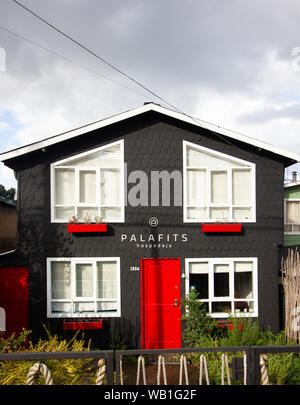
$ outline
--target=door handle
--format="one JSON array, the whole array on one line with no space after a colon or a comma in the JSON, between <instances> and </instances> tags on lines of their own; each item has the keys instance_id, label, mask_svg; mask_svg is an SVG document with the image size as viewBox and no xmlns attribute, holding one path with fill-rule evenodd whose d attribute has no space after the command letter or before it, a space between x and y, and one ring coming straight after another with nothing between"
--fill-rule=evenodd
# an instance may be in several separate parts
<instances>
[{"instance_id":1,"label":"door handle","mask_svg":"<svg viewBox=\"0 0 300 405\"><path fill-rule=\"evenodd\" d=\"M178 299L174 299L174 306L178 306Z\"/></svg>"}]
</instances>

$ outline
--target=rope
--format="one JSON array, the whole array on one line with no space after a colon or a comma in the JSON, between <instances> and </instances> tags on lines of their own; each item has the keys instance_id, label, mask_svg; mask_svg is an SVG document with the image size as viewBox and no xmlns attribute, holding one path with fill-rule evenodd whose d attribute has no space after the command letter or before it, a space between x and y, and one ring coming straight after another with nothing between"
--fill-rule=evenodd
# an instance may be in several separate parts
<instances>
[{"instance_id":1,"label":"rope","mask_svg":"<svg viewBox=\"0 0 300 405\"><path fill-rule=\"evenodd\" d=\"M269 385L269 379L266 364L267 356L263 354L260 355L260 359L261 375L262 385Z\"/></svg>"},{"instance_id":2,"label":"rope","mask_svg":"<svg viewBox=\"0 0 300 405\"><path fill-rule=\"evenodd\" d=\"M231 385L230 374L229 369L229 365L228 358L227 354L223 353L222 356L222 367L221 374L222 372L221 379L221 384L224 385L224 370L226 364L227 381L228 385Z\"/></svg>"},{"instance_id":3,"label":"rope","mask_svg":"<svg viewBox=\"0 0 300 405\"><path fill-rule=\"evenodd\" d=\"M146 380L145 363L145 361L144 356L139 356L138 359L137 370L137 374L136 385L139 385L141 371L142 371L143 381L143 385L147 385Z\"/></svg>"},{"instance_id":4,"label":"rope","mask_svg":"<svg viewBox=\"0 0 300 405\"><path fill-rule=\"evenodd\" d=\"M188 373L187 368L187 360L186 355L182 355L180 358L180 364L179 381L179 385L182 385L183 375L183 370L184 368L185 380L186 385L189 385Z\"/></svg>"},{"instance_id":5,"label":"rope","mask_svg":"<svg viewBox=\"0 0 300 405\"><path fill-rule=\"evenodd\" d=\"M160 385L161 371L161 367L163 372L164 385L167 385L166 366L165 368L165 359L163 355L159 355L158 358L158 364L157 381L157 385Z\"/></svg>"},{"instance_id":6,"label":"rope","mask_svg":"<svg viewBox=\"0 0 300 405\"><path fill-rule=\"evenodd\" d=\"M210 385L208 371L207 363L207 359L205 355L203 354L201 354L200 359L200 364L199 381L199 385L202 385L203 379L203 368L204 370L206 382L206 385Z\"/></svg>"},{"instance_id":7,"label":"rope","mask_svg":"<svg viewBox=\"0 0 300 405\"><path fill-rule=\"evenodd\" d=\"M40 372L43 376L45 380L45 385L53 385L53 379L50 371L45 364L41 363L35 363L29 370L27 376L26 385L33 385L34 381L34 378L37 372Z\"/></svg>"},{"instance_id":8,"label":"rope","mask_svg":"<svg viewBox=\"0 0 300 405\"><path fill-rule=\"evenodd\" d=\"M123 364L122 360L123 356L120 356L120 385L123 385Z\"/></svg>"},{"instance_id":9,"label":"rope","mask_svg":"<svg viewBox=\"0 0 300 405\"><path fill-rule=\"evenodd\" d=\"M243 358L244 374L244 385L247 385L247 355L245 351L244 354Z\"/></svg>"},{"instance_id":10,"label":"rope","mask_svg":"<svg viewBox=\"0 0 300 405\"><path fill-rule=\"evenodd\" d=\"M98 370L96 380L96 385L103 385L106 372L106 367L105 360L103 359L99 359L98 364Z\"/></svg>"}]
</instances>

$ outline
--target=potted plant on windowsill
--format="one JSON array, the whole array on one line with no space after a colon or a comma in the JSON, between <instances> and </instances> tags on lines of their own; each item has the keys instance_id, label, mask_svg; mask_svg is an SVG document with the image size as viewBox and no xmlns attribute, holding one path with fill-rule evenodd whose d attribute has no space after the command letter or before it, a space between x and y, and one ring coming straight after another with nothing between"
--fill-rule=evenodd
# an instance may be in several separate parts
<instances>
[{"instance_id":1,"label":"potted plant on windowsill","mask_svg":"<svg viewBox=\"0 0 300 405\"><path fill-rule=\"evenodd\" d=\"M96 222L92 223L92 218L89 214L88 212L87 212L83 219L84 222L80 223L78 219L78 216L73 216L69 219L68 226L68 231L69 233L76 232L107 232L107 224L102 222L102 218L97 216L95 217L95 221Z\"/></svg>"}]
</instances>

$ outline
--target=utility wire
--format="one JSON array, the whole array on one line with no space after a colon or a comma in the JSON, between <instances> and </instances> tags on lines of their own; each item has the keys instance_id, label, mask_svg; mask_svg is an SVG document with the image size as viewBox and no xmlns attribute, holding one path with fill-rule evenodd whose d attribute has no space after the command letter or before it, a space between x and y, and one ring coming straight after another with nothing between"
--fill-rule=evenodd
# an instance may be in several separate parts
<instances>
[{"instance_id":1,"label":"utility wire","mask_svg":"<svg viewBox=\"0 0 300 405\"><path fill-rule=\"evenodd\" d=\"M169 102L135 79L129 75L125 73L111 63L107 61L96 53L75 39L58 28L18 1L16 0L12 0L15 4L22 8L47 25L51 28L83 49L111 68L119 73L136 84L141 87L155 97L163 102L176 111L188 117L194 121L198 123L202 122L218 128L218 129L222 129L241 135L243 135L238 132L230 130L216 124L211 123L189 115L173 105ZM241 149L235 144L234 144L227 139L222 136L217 132L211 129L208 129L212 132L225 142L239 149ZM248 136L246 136L250 139L255 139Z\"/></svg>"},{"instance_id":2,"label":"utility wire","mask_svg":"<svg viewBox=\"0 0 300 405\"><path fill-rule=\"evenodd\" d=\"M167 101L158 95L141 83L129 75L125 73L111 63L107 61L96 53L88 48L84 45L52 24L24 5L16 0L12 0L15 4L21 7L28 12L53 29L57 32L65 37L101 61L113 69L145 90L171 107L176 110L179 110Z\"/></svg>"},{"instance_id":3,"label":"utility wire","mask_svg":"<svg viewBox=\"0 0 300 405\"><path fill-rule=\"evenodd\" d=\"M37 43L5 27L1 26L0 25L0 29L5 31L12 35L13 35L25 41L26 41L32 45L37 47L54 55L58 57L63 59L68 62L78 66L81 68L86 70L106 80L118 85L143 97L150 98L148 99L152 100L150 97L135 90L115 80L109 78L96 71L93 70L86 66L72 60L56 52Z\"/></svg>"}]
</instances>

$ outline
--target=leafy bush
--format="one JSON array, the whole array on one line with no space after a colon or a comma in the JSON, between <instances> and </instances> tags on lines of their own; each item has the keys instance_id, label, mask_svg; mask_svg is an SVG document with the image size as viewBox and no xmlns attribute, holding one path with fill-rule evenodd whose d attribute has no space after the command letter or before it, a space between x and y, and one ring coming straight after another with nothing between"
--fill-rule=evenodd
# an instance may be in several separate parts
<instances>
[{"instance_id":1,"label":"leafy bush","mask_svg":"<svg viewBox=\"0 0 300 405\"><path fill-rule=\"evenodd\" d=\"M195 291L191 291L188 296L182 299L182 306L185 310L185 312L182 319L185 321L185 326L184 333L183 337L186 343L191 347L195 347L203 336L207 336L214 337L222 336L223 332L216 321L207 314L207 308L203 302L198 301L198 295Z\"/></svg>"},{"instance_id":2,"label":"leafy bush","mask_svg":"<svg viewBox=\"0 0 300 405\"><path fill-rule=\"evenodd\" d=\"M182 302L186 309L184 317L186 324L184 336L185 343L190 347L200 348L219 347L260 346L272 346L293 345L297 342L287 342L285 330L275 334L268 330L263 330L259 325L257 321L250 318L231 318L232 329L225 327L221 328L217 322L206 314L206 308L201 302L197 301L197 294L193 292ZM268 371L269 381L271 385L296 384L300 384L300 358L298 354L294 353L283 353L273 354L267 354L266 366ZM221 378L222 352L212 352L206 354L208 365L209 376L211 384L221 384ZM229 363L235 357L243 357L244 353L242 352L227 352ZM193 363L199 363L200 353L195 353L189 357ZM233 384L241 384L243 381L232 381Z\"/></svg>"},{"instance_id":3,"label":"leafy bush","mask_svg":"<svg viewBox=\"0 0 300 405\"><path fill-rule=\"evenodd\" d=\"M23 328L19 335L18 335L14 333L12 334L8 337L3 337L5 336L5 332L0 331L0 352L15 352L20 351L28 346L28 336L29 336L31 332Z\"/></svg>"},{"instance_id":4,"label":"leafy bush","mask_svg":"<svg viewBox=\"0 0 300 405\"><path fill-rule=\"evenodd\" d=\"M90 341L86 346L83 335L78 339L79 331L75 333L72 339L68 341L64 339L62 341L57 335L53 335L45 328L47 335L47 339L41 339L35 344L28 340L29 331L23 331L18 339L14 336L7 339L0 338L1 346L7 352L13 352L17 351L28 352L48 352L81 351L90 351ZM76 385L95 384L97 369L97 365L95 361L90 359L63 359L61 360L50 360L42 361L48 368L51 372L53 379L54 385ZM0 364L0 385L24 385L26 382L28 371L36 361L5 361ZM34 383L40 385L45 385L44 377L40 374L36 374ZM23 345L26 340L26 346Z\"/></svg>"}]
</instances>

